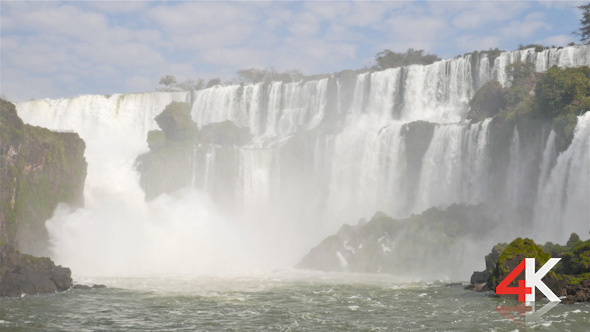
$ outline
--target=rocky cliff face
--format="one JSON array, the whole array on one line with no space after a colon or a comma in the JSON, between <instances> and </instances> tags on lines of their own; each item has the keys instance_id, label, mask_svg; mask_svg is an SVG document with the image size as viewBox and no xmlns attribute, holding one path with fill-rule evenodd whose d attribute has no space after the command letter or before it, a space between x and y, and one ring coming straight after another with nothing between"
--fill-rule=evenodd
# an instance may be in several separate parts
<instances>
[{"instance_id":1,"label":"rocky cliff face","mask_svg":"<svg viewBox=\"0 0 590 332\"><path fill-rule=\"evenodd\" d=\"M330 271L341 271L371 273L390 273L408 276L430 276L438 278L461 278L458 268L470 253L465 251L465 243L485 243L486 239L501 222L493 217L491 212L484 205L462 205L454 204L443 210L434 207L418 215L414 215L409 218L396 220L378 211L368 222L362 220L355 226L345 225L334 235L327 238L309 252L296 267L301 268Z\"/></svg>"},{"instance_id":2,"label":"rocky cliff face","mask_svg":"<svg viewBox=\"0 0 590 332\"><path fill-rule=\"evenodd\" d=\"M238 147L243 145L251 139L248 129L235 126L231 121L227 121L209 124L198 130L195 122L191 119L189 107L186 103L173 102L164 109L155 119L161 129L148 132L148 143L150 151L138 157L135 164L140 174L140 183L146 194L146 199L151 199L163 193L171 193L181 188L192 184L200 188L207 188L218 199L230 199L237 184L238 172ZM208 188L207 178L212 177L214 173L225 174L225 181L214 188ZM194 177L193 173L202 173L202 176ZM188 179L199 179L191 184ZM217 160L217 164L212 164L213 160Z\"/></svg>"},{"instance_id":3,"label":"rocky cliff face","mask_svg":"<svg viewBox=\"0 0 590 332\"><path fill-rule=\"evenodd\" d=\"M24 124L17 114L13 104L0 99L0 296L17 296L23 293L32 294L67 290L72 285L71 270L56 265L48 258L40 258L20 253L20 251L36 255L48 255L48 236L45 226L45 221L50 218L57 205L63 202L75 207L84 205L83 190L87 166L84 156L85 144L78 134L68 132L60 133Z\"/></svg>"},{"instance_id":4,"label":"rocky cliff face","mask_svg":"<svg viewBox=\"0 0 590 332\"><path fill-rule=\"evenodd\" d=\"M84 156L85 143L76 133L64 132L53 132L44 128L25 125L18 116L12 103L2 100L0 116L0 203L0 245L13 245L26 253L37 255L47 255L48 236L44 223L50 218L58 203L66 203L74 207L80 207L84 203L83 190L87 166Z\"/></svg>"}]
</instances>

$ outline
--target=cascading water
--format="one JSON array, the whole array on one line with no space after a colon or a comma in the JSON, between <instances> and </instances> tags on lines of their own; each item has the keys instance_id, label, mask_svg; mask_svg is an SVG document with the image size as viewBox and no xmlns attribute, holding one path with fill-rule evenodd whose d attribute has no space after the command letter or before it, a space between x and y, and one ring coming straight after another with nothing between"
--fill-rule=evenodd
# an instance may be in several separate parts
<instances>
[{"instance_id":1,"label":"cascading water","mask_svg":"<svg viewBox=\"0 0 590 332\"><path fill-rule=\"evenodd\" d=\"M547 234L560 234L563 239L568 231L586 235L590 229L590 112L586 112L583 116L578 117L578 123L574 131L574 138L569 148L554 159L554 137L550 136L547 142L546 152L543 156L543 166L552 162L556 165L549 171L545 172L541 181L535 206L535 220L545 232L537 232L539 236L549 241L552 237Z\"/></svg>"},{"instance_id":2,"label":"cascading water","mask_svg":"<svg viewBox=\"0 0 590 332\"><path fill-rule=\"evenodd\" d=\"M589 219L588 166L590 115L580 116L571 147L557 156L553 136L548 130L539 142L520 142L516 127L506 165L499 167L489 120L474 124L464 123L469 100L475 91L488 80L496 79L506 86L506 65L519 60L534 63L537 71L544 71L554 65L565 67L590 65L590 46L576 46L536 52L532 49L503 53L491 63L485 54L474 60L471 55L426 66L411 66L355 75L336 74L324 79L306 82L219 86L190 93L152 93L107 97L83 96L69 100L20 102L16 108L25 122L55 129L77 130L87 143L88 175L85 191L87 207L75 212L60 208L48 224L56 260L85 273L101 265L100 273L120 273L126 263L139 257L148 262L147 272L201 272L234 265L267 258L268 264L291 266L313 245L344 223L350 223L381 210L395 217L404 217L430 207L455 203L486 203L499 210L521 208L534 210L532 223L538 236L562 242L571 231L586 233ZM164 195L148 203L144 202L132 164L136 156L147 149L145 138L148 130L157 128L153 119L170 101L190 101L193 117L199 127L226 120L249 129L254 136L250 144L229 152L240 164L236 170L223 171L220 167L224 153L213 148L194 147L194 175L187 180L187 185L211 191L230 177L238 179L231 191L237 193L222 204L197 191L188 189L172 195ZM88 255L96 255L96 262L87 262ZM183 263L167 261L169 254ZM141 255L125 255L121 248ZM474 259L480 260L480 253L474 252ZM554 232L558 221L561 232Z\"/></svg>"}]
</instances>

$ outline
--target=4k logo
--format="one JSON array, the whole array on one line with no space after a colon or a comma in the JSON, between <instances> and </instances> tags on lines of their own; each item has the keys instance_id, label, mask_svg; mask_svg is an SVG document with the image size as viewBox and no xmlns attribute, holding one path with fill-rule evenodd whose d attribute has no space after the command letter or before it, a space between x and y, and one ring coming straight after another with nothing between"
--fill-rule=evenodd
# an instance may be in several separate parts
<instances>
[{"instance_id":1,"label":"4k logo","mask_svg":"<svg viewBox=\"0 0 590 332\"><path fill-rule=\"evenodd\" d=\"M559 298L540 280L559 262L560 258L552 258L535 273L535 258L526 258L496 287L496 294L517 294L519 301L535 302L535 289L537 288L551 301L558 302ZM525 269L525 280L520 280L518 286L519 287L509 287L509 284Z\"/></svg>"}]
</instances>

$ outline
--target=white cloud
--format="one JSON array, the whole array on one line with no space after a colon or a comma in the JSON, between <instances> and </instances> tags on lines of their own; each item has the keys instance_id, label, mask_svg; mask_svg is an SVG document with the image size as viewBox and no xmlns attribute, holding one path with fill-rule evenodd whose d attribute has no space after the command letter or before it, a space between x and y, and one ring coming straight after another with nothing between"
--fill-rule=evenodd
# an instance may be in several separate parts
<instances>
[{"instance_id":1,"label":"white cloud","mask_svg":"<svg viewBox=\"0 0 590 332\"><path fill-rule=\"evenodd\" d=\"M449 32L449 25L444 19L435 17L400 16L402 17L393 17L389 19L389 24L392 30L392 37L389 45L396 45L393 51L402 51L410 47L431 50L436 41L446 38Z\"/></svg>"},{"instance_id":2,"label":"white cloud","mask_svg":"<svg viewBox=\"0 0 590 332\"><path fill-rule=\"evenodd\" d=\"M152 77L142 76L134 76L127 78L125 81L125 85L130 91L141 92L153 90L154 84L154 80Z\"/></svg>"},{"instance_id":3,"label":"white cloud","mask_svg":"<svg viewBox=\"0 0 590 332\"><path fill-rule=\"evenodd\" d=\"M455 39L456 44L462 49L466 51L462 52L456 52L461 53L468 52L476 50L486 50L492 48L500 47L501 39L499 36L490 36L468 35L463 35Z\"/></svg>"},{"instance_id":4,"label":"white cloud","mask_svg":"<svg viewBox=\"0 0 590 332\"><path fill-rule=\"evenodd\" d=\"M149 2L143 1L129 0L124 1L120 0L118 1L92 1L84 2L84 5L88 8L97 10L102 12L119 14L122 13L130 13L140 11L150 6Z\"/></svg>"},{"instance_id":5,"label":"white cloud","mask_svg":"<svg viewBox=\"0 0 590 332\"><path fill-rule=\"evenodd\" d=\"M525 17L525 20L515 20L511 21L508 25L499 30L500 33L507 38L518 39L522 39L531 37L535 32L542 29L546 30L550 30L550 25L545 22L544 15L541 13L531 13Z\"/></svg>"},{"instance_id":6,"label":"white cloud","mask_svg":"<svg viewBox=\"0 0 590 332\"><path fill-rule=\"evenodd\" d=\"M355 2L163 2L153 3L140 1L120 2L2 2L0 42L2 81L2 90L30 98L25 88L29 85L39 91L34 97L53 96L57 94L138 91L156 87L158 78L165 74L174 74L178 79L215 77L230 78L238 69L272 67L281 70L298 68L308 73L332 72L345 68L357 68L370 63L375 53L386 48L402 52L411 47L436 53L441 52L456 54L493 47L510 48L520 43L527 44L535 40L544 44L562 44L572 39L565 35L577 28L577 22L558 22L554 13L568 18L574 16L572 8L560 3L456 1L450 2L403 2L399 1Z\"/></svg>"},{"instance_id":7,"label":"white cloud","mask_svg":"<svg viewBox=\"0 0 590 332\"><path fill-rule=\"evenodd\" d=\"M480 29L484 27L493 27L493 23L503 22L515 18L528 8L531 4L521 1L506 2L508 1L471 1L469 2L455 2L453 7L449 7L446 2L442 7L440 3L434 5L442 15L449 15L452 19L452 23L456 28L471 30L476 29ZM452 8L453 12L449 12Z\"/></svg>"},{"instance_id":8,"label":"white cloud","mask_svg":"<svg viewBox=\"0 0 590 332\"><path fill-rule=\"evenodd\" d=\"M565 46L571 42L575 42L575 40L574 36L570 35L565 35L561 34L559 35L551 36L549 37L537 40L533 43L548 46Z\"/></svg>"}]
</instances>

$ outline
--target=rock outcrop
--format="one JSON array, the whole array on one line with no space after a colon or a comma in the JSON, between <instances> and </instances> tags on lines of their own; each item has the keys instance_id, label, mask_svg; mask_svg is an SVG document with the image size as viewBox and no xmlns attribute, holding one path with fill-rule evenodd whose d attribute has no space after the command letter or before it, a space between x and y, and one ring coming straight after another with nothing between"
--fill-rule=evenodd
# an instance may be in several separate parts
<instances>
[{"instance_id":1,"label":"rock outcrop","mask_svg":"<svg viewBox=\"0 0 590 332\"><path fill-rule=\"evenodd\" d=\"M488 290L495 291L500 282L505 279L512 270L526 258L535 258L537 270L551 258L561 258L561 260L542 280L555 294L561 298L563 303L585 302L590 300L590 240L582 242L577 235L573 233L565 246L556 245L549 242L542 246L537 245L533 240L518 238L509 244L499 244L495 246L490 254L486 256L486 267L485 271L475 271L471 277L471 284L468 288L478 291L484 291ZM509 287L518 287L518 280L524 280L524 271L510 283ZM535 298L541 298L545 296L537 289ZM500 297L516 298L516 295L502 295Z\"/></svg>"},{"instance_id":2,"label":"rock outcrop","mask_svg":"<svg viewBox=\"0 0 590 332\"><path fill-rule=\"evenodd\" d=\"M82 207L84 202L83 189L88 165L84 157L85 143L75 132L54 132L44 128L27 125L18 117L14 104L1 99L0 111L0 246L11 245L24 253L41 256L47 255L48 237L44 222L50 218L59 203L66 203L73 207Z\"/></svg>"},{"instance_id":3,"label":"rock outcrop","mask_svg":"<svg viewBox=\"0 0 590 332\"><path fill-rule=\"evenodd\" d=\"M68 290L72 286L71 269L55 265L50 259L45 257L39 258L25 254L21 254L12 247L6 246L0 253L0 296L4 296L15 297L24 294L30 294L49 293Z\"/></svg>"},{"instance_id":4,"label":"rock outcrop","mask_svg":"<svg viewBox=\"0 0 590 332\"><path fill-rule=\"evenodd\" d=\"M422 276L430 275L439 278L444 276L455 275L453 266L460 266L465 258L462 242L467 239L481 241L500 222L491 217L485 206L462 205L454 204L443 210L432 208L419 215L414 215L409 218L401 220L394 219L381 212L376 213L368 222L362 220L355 226L343 225L337 233L323 240L318 246L314 248L298 263L297 267L317 270L374 273L384 272L398 274Z\"/></svg>"},{"instance_id":5,"label":"rock outcrop","mask_svg":"<svg viewBox=\"0 0 590 332\"><path fill-rule=\"evenodd\" d=\"M66 203L73 207L83 206L83 191L87 165L84 157L85 143L76 133L64 132L54 132L47 129L24 124L18 116L14 104L0 99L0 296L20 296L24 294L48 293L70 289L72 283L70 269L55 265L49 258L38 258L27 254L46 256L48 247L48 236L45 226L45 221L50 218L59 203Z\"/></svg>"},{"instance_id":6,"label":"rock outcrop","mask_svg":"<svg viewBox=\"0 0 590 332\"><path fill-rule=\"evenodd\" d=\"M189 106L185 103L174 102L169 105L155 119L161 129L150 131L147 138L150 151L138 157L136 161L136 167L140 174L140 184L144 190L146 199L150 200L164 193L172 193L177 190L190 185L203 188L208 185L204 183L190 183L193 178L202 179L206 176L194 176L194 172L208 173L211 177L213 172L225 174L223 183L218 183L218 188L205 188L218 200L222 200L233 194L237 179L238 159L237 147L244 145L252 138L248 128L241 128L236 126L230 121L209 124L199 129L191 118ZM215 165L208 165L207 156L215 155L217 159L223 161ZM229 173L236 176L227 176Z\"/></svg>"}]
</instances>

